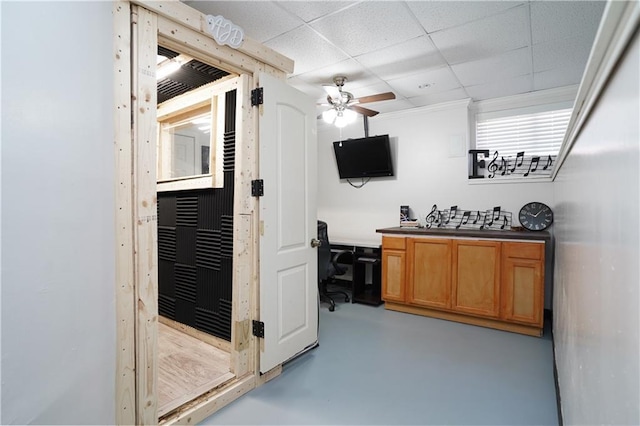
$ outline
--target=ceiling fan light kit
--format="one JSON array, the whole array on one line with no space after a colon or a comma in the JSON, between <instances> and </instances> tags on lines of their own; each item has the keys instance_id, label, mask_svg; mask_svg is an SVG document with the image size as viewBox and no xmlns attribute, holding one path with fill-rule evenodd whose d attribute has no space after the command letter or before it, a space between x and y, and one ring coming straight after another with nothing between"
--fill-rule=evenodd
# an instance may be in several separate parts
<instances>
[{"instance_id":1,"label":"ceiling fan light kit","mask_svg":"<svg viewBox=\"0 0 640 426\"><path fill-rule=\"evenodd\" d=\"M323 112L322 117L325 122L341 128L355 121L357 117L357 112L366 117L376 116L379 112L356 105L364 103L395 99L395 94L388 92L364 97L357 99L349 92L343 91L343 87L347 79L345 76L335 76L333 79L334 85L325 85L323 86L327 94L327 102L332 108Z\"/></svg>"},{"instance_id":2,"label":"ceiling fan light kit","mask_svg":"<svg viewBox=\"0 0 640 426\"><path fill-rule=\"evenodd\" d=\"M357 117L357 113L352 110L348 109L336 110L338 109L329 109L331 110L324 111L322 115L324 121L329 124L334 124L337 128L342 128L349 124L354 123Z\"/></svg>"}]
</instances>

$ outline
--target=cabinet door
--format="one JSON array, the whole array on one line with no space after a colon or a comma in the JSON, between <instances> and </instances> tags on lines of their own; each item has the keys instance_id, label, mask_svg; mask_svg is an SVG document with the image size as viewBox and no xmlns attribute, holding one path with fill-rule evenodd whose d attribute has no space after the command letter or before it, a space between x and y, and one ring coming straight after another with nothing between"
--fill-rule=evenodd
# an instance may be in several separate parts
<instances>
[{"instance_id":1,"label":"cabinet door","mask_svg":"<svg viewBox=\"0 0 640 426\"><path fill-rule=\"evenodd\" d=\"M453 270L452 301L454 310L466 313L488 317L498 317L500 304L500 255L501 243L493 241L479 241L453 240Z\"/></svg>"},{"instance_id":2,"label":"cabinet door","mask_svg":"<svg viewBox=\"0 0 640 426\"><path fill-rule=\"evenodd\" d=\"M519 322L542 327L544 295L544 244L516 243L505 243L502 264L501 318L510 321Z\"/></svg>"},{"instance_id":3,"label":"cabinet door","mask_svg":"<svg viewBox=\"0 0 640 426\"><path fill-rule=\"evenodd\" d=\"M414 304L429 307L451 309L451 240L409 238L407 242L407 269L408 277L407 282L408 286L407 302Z\"/></svg>"},{"instance_id":4,"label":"cabinet door","mask_svg":"<svg viewBox=\"0 0 640 426\"><path fill-rule=\"evenodd\" d=\"M384 249L383 246L382 263L382 297L384 301L405 302L405 265L406 255L405 251Z\"/></svg>"}]
</instances>

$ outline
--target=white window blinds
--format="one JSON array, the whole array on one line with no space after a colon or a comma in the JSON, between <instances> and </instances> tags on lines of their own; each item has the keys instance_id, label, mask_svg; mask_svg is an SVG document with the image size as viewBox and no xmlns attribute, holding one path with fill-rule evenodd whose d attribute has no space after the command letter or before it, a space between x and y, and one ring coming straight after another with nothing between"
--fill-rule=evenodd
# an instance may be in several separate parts
<instances>
[{"instance_id":1,"label":"white window blinds","mask_svg":"<svg viewBox=\"0 0 640 426\"><path fill-rule=\"evenodd\" d=\"M515 156L519 152L524 151L526 155L557 155L561 145L568 125L572 110L571 108L517 115L497 117L477 117L476 126L476 149L488 149L492 154L497 150L500 156Z\"/></svg>"}]
</instances>

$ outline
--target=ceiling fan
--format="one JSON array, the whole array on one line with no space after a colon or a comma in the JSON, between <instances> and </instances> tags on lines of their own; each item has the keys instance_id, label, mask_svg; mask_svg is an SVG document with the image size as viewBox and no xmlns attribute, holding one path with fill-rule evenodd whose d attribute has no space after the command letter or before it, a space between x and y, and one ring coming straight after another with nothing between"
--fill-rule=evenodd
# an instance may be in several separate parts
<instances>
[{"instance_id":1,"label":"ceiling fan","mask_svg":"<svg viewBox=\"0 0 640 426\"><path fill-rule=\"evenodd\" d=\"M395 94L391 92L387 92L359 98L355 98L351 93L343 90L343 86L348 79L344 76L335 76L333 79L334 85L322 85L327 93L327 100L328 104L322 104L333 108L323 112L322 116L325 122L336 125L338 127L343 127L356 120L356 113L359 113L366 117L376 116L379 112L357 105L360 104L395 99Z\"/></svg>"}]
</instances>

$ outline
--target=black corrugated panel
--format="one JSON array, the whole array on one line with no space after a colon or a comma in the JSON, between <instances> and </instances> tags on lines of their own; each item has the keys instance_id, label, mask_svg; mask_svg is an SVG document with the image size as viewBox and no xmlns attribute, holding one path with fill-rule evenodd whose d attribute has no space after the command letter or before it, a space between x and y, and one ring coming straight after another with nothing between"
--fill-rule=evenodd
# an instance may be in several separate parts
<instances>
[{"instance_id":1,"label":"black corrugated panel","mask_svg":"<svg viewBox=\"0 0 640 426\"><path fill-rule=\"evenodd\" d=\"M223 161L223 172L233 172L234 170L235 163L236 135L235 131L229 131L224 133L224 138Z\"/></svg>"},{"instance_id":2,"label":"black corrugated panel","mask_svg":"<svg viewBox=\"0 0 640 426\"><path fill-rule=\"evenodd\" d=\"M203 308L196 308L196 324L197 328L210 333L218 337L228 340L231 338L231 302L226 300L220 300L220 312L217 313Z\"/></svg>"},{"instance_id":3,"label":"black corrugated panel","mask_svg":"<svg viewBox=\"0 0 640 426\"><path fill-rule=\"evenodd\" d=\"M223 258L221 261L222 264L220 277L221 276L220 284L218 288L220 300L232 300L232 289L233 267L233 262L231 258Z\"/></svg>"},{"instance_id":4,"label":"black corrugated panel","mask_svg":"<svg viewBox=\"0 0 640 426\"><path fill-rule=\"evenodd\" d=\"M175 298L175 320L179 322L190 326L196 328L196 320L195 303L179 298Z\"/></svg>"},{"instance_id":5,"label":"black corrugated panel","mask_svg":"<svg viewBox=\"0 0 640 426\"><path fill-rule=\"evenodd\" d=\"M231 338L231 311L233 268L233 204L235 153L235 121L236 91L226 93L226 106L223 165L224 187L204 190L167 192L158 194L159 307L161 315L227 340ZM194 72L215 75L215 71L209 70L191 61L176 75L183 76L186 68ZM193 83L200 79L192 76L188 82ZM171 87L173 82L167 81L166 86ZM176 87L176 93L184 88ZM159 87L166 82L159 82Z\"/></svg>"},{"instance_id":6,"label":"black corrugated panel","mask_svg":"<svg viewBox=\"0 0 640 426\"><path fill-rule=\"evenodd\" d=\"M158 264L158 291L160 295L173 299L175 296L175 294L174 262L159 259ZM170 318L173 319L173 316Z\"/></svg>"},{"instance_id":7,"label":"black corrugated panel","mask_svg":"<svg viewBox=\"0 0 640 426\"><path fill-rule=\"evenodd\" d=\"M196 267L187 265L184 265L176 263L174 271L175 277L175 295L177 299L180 299L195 303L197 291L196 288L196 280L197 274Z\"/></svg>"},{"instance_id":8,"label":"black corrugated panel","mask_svg":"<svg viewBox=\"0 0 640 426\"><path fill-rule=\"evenodd\" d=\"M159 293L158 306L159 314L165 317L170 319L175 320L175 299Z\"/></svg>"},{"instance_id":9,"label":"black corrugated panel","mask_svg":"<svg viewBox=\"0 0 640 426\"><path fill-rule=\"evenodd\" d=\"M233 254L233 216L222 216L221 221L221 253L222 257L232 258Z\"/></svg>"},{"instance_id":10,"label":"black corrugated panel","mask_svg":"<svg viewBox=\"0 0 640 426\"><path fill-rule=\"evenodd\" d=\"M177 197L176 204L176 226L191 226L196 227L198 223L197 217L198 213L198 196L193 196L181 195Z\"/></svg>"},{"instance_id":11,"label":"black corrugated panel","mask_svg":"<svg viewBox=\"0 0 640 426\"><path fill-rule=\"evenodd\" d=\"M236 97L237 91L233 90L226 93L225 102L225 132L236 131L236 126L235 122L236 118Z\"/></svg>"},{"instance_id":12,"label":"black corrugated panel","mask_svg":"<svg viewBox=\"0 0 640 426\"><path fill-rule=\"evenodd\" d=\"M220 189L215 189L204 191L198 194L198 229L220 229L220 219L223 213L223 208L222 201L224 196L228 190L226 184L225 187Z\"/></svg>"},{"instance_id":13,"label":"black corrugated panel","mask_svg":"<svg viewBox=\"0 0 640 426\"><path fill-rule=\"evenodd\" d=\"M234 172L224 172L224 185L225 189L229 188L229 190L223 192L222 195L221 206L222 204L222 215L228 215L233 216L234 202L234 196L233 192L234 184Z\"/></svg>"},{"instance_id":14,"label":"black corrugated panel","mask_svg":"<svg viewBox=\"0 0 640 426\"><path fill-rule=\"evenodd\" d=\"M206 268L198 268L196 282L197 280L197 289L196 308L203 308L215 312L218 310L220 295L221 275L220 271Z\"/></svg>"},{"instance_id":15,"label":"black corrugated panel","mask_svg":"<svg viewBox=\"0 0 640 426\"><path fill-rule=\"evenodd\" d=\"M221 250L221 231L198 229L196 237L196 266L211 269L220 270Z\"/></svg>"},{"instance_id":16,"label":"black corrugated panel","mask_svg":"<svg viewBox=\"0 0 640 426\"><path fill-rule=\"evenodd\" d=\"M204 85L210 83L228 75L229 73L194 59L183 65L176 71L165 78L157 82L157 102L160 103ZM158 54L170 58L178 57L178 53L164 47L158 46Z\"/></svg>"},{"instance_id":17,"label":"black corrugated panel","mask_svg":"<svg viewBox=\"0 0 640 426\"><path fill-rule=\"evenodd\" d=\"M176 259L176 227L160 226L159 224L158 229L158 258L174 262Z\"/></svg>"},{"instance_id":18,"label":"black corrugated panel","mask_svg":"<svg viewBox=\"0 0 640 426\"><path fill-rule=\"evenodd\" d=\"M158 215L158 222L159 226L176 227L176 197L173 195L160 195L159 193L157 205Z\"/></svg>"},{"instance_id":19,"label":"black corrugated panel","mask_svg":"<svg viewBox=\"0 0 640 426\"><path fill-rule=\"evenodd\" d=\"M196 266L196 243L197 229L193 227L178 226L176 229L176 263L179 263L192 266Z\"/></svg>"},{"instance_id":20,"label":"black corrugated panel","mask_svg":"<svg viewBox=\"0 0 640 426\"><path fill-rule=\"evenodd\" d=\"M158 45L158 49L157 54L161 56L163 56L170 59L178 56L179 54L167 48Z\"/></svg>"},{"instance_id":21,"label":"black corrugated panel","mask_svg":"<svg viewBox=\"0 0 640 426\"><path fill-rule=\"evenodd\" d=\"M160 104L174 97L192 90L192 87L181 82L172 80L168 78L158 80L157 85L157 103Z\"/></svg>"}]
</instances>

